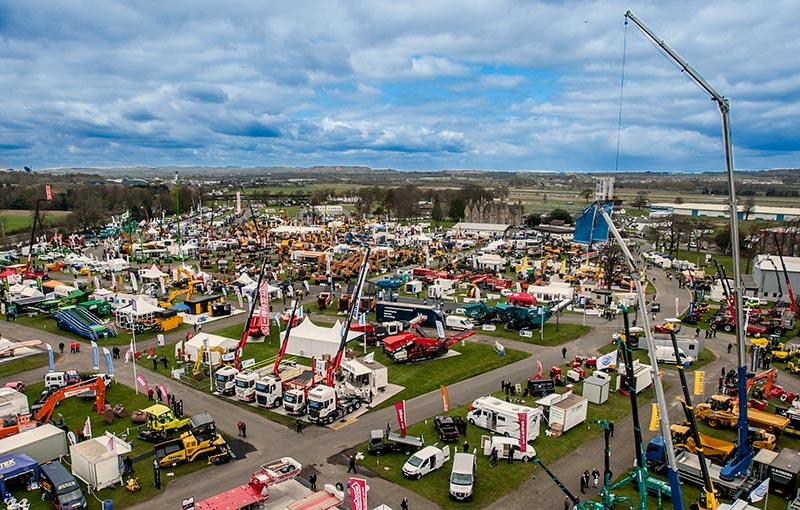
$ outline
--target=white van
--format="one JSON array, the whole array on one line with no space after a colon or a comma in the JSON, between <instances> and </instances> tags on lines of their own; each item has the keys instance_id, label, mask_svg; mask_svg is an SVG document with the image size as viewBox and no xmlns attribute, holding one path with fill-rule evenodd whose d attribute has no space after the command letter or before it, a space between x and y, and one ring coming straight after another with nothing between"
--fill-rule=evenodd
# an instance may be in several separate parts
<instances>
[{"instance_id":1,"label":"white van","mask_svg":"<svg viewBox=\"0 0 800 510\"><path fill-rule=\"evenodd\" d=\"M479 398L472 402L467 417L468 423L491 431L507 437L519 437L519 420L518 413L526 412L528 420L528 437L531 442L538 437L540 430L540 425L543 414L541 408L534 408L503 401L491 396Z\"/></svg>"},{"instance_id":2,"label":"white van","mask_svg":"<svg viewBox=\"0 0 800 510\"><path fill-rule=\"evenodd\" d=\"M481 435L481 448L486 456L490 456L493 449L497 449L498 455L498 459L507 459L513 447L513 460L520 460L524 462L528 462L536 456L536 450L531 446L527 444L525 452L520 451L520 439L501 436L493 436Z\"/></svg>"},{"instance_id":3,"label":"white van","mask_svg":"<svg viewBox=\"0 0 800 510\"><path fill-rule=\"evenodd\" d=\"M446 318L446 327L449 329L460 331L470 330L474 329L474 324L467 317L456 315L448 315Z\"/></svg>"},{"instance_id":4,"label":"white van","mask_svg":"<svg viewBox=\"0 0 800 510\"><path fill-rule=\"evenodd\" d=\"M658 363L674 364L676 363L674 347L670 346L656 346L656 358ZM682 348L678 347L678 354L683 366L693 363L694 359L690 356L686 354Z\"/></svg>"},{"instance_id":5,"label":"white van","mask_svg":"<svg viewBox=\"0 0 800 510\"><path fill-rule=\"evenodd\" d=\"M455 453L450 477L449 488L449 496L453 499L462 501L471 500L476 478L476 462L474 454L464 453Z\"/></svg>"},{"instance_id":6,"label":"white van","mask_svg":"<svg viewBox=\"0 0 800 510\"><path fill-rule=\"evenodd\" d=\"M429 473L440 468L450 460L450 447L439 448L434 445L425 447L412 455L402 467L402 472L404 476L416 480Z\"/></svg>"}]
</instances>

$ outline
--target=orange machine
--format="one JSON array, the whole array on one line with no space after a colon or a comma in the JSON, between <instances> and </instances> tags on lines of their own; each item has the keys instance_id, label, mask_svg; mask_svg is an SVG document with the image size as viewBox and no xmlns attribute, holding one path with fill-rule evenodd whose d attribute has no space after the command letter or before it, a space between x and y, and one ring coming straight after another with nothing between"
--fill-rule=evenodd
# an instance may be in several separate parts
<instances>
[{"instance_id":1,"label":"orange machine","mask_svg":"<svg viewBox=\"0 0 800 510\"><path fill-rule=\"evenodd\" d=\"M82 382L61 388L48 397L44 404L39 410L36 415L36 421L40 423L48 423L55 408L60 401L66 398L80 395L90 391L95 391L95 406L97 413L101 412L105 403L105 396L106 386L102 377L98 377L92 380Z\"/></svg>"}]
</instances>

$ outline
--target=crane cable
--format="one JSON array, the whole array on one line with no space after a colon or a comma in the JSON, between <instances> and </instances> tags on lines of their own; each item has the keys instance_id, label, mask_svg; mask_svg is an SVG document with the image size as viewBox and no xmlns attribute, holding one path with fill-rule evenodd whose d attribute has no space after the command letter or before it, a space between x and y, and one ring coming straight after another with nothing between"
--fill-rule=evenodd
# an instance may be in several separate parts
<instances>
[{"instance_id":1,"label":"crane cable","mask_svg":"<svg viewBox=\"0 0 800 510\"><path fill-rule=\"evenodd\" d=\"M615 162L615 174L619 168L621 136L623 108L623 97L627 48L627 43L628 21L626 17L624 24L624 31L623 46L622 59L620 83L619 106L618 115L618 127Z\"/></svg>"}]
</instances>

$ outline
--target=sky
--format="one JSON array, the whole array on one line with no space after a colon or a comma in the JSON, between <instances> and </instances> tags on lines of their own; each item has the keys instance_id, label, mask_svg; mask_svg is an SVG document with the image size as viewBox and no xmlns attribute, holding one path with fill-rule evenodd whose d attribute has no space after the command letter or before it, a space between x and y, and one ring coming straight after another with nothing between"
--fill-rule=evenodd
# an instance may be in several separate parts
<instances>
[{"instance_id":1,"label":"sky","mask_svg":"<svg viewBox=\"0 0 800 510\"><path fill-rule=\"evenodd\" d=\"M800 39L796 35L800 1L726 1L614 2L419 0L222 2L199 0L140 1L72 0L68 2L0 0L0 168L146 165L255 166L359 165L410 170L460 169L578 171L639 170L692 171L724 169L720 117L714 103L633 26L624 24L624 12L630 8L732 102L732 128L737 170L800 166ZM625 58L621 124L619 120L623 54Z\"/></svg>"}]
</instances>

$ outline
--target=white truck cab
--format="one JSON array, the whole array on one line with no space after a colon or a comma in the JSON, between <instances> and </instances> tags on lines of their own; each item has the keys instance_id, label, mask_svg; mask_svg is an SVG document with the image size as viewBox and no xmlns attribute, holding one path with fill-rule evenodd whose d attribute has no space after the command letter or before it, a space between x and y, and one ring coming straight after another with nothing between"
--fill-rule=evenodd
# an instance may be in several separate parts
<instances>
[{"instance_id":1,"label":"white truck cab","mask_svg":"<svg viewBox=\"0 0 800 510\"><path fill-rule=\"evenodd\" d=\"M466 453L455 453L449 483L449 496L453 499L462 501L466 501L472 499L474 487L476 480L476 460L474 454Z\"/></svg>"},{"instance_id":2,"label":"white truck cab","mask_svg":"<svg viewBox=\"0 0 800 510\"><path fill-rule=\"evenodd\" d=\"M227 365L220 368L215 372L215 383L216 391L224 395L233 395L235 392L235 377L239 372L235 367Z\"/></svg>"},{"instance_id":3,"label":"white truck cab","mask_svg":"<svg viewBox=\"0 0 800 510\"><path fill-rule=\"evenodd\" d=\"M234 376L235 393L238 400L248 402L254 401L255 397L255 386L258 376L256 373L249 370L244 370Z\"/></svg>"},{"instance_id":4,"label":"white truck cab","mask_svg":"<svg viewBox=\"0 0 800 510\"><path fill-rule=\"evenodd\" d=\"M283 400L282 382L273 376L268 376L256 380L254 387L255 398L256 404L262 407L271 408L279 407Z\"/></svg>"},{"instance_id":5,"label":"white truck cab","mask_svg":"<svg viewBox=\"0 0 800 510\"><path fill-rule=\"evenodd\" d=\"M450 460L450 447L439 448L435 445L425 447L412 455L402 467L402 472L405 477L413 479L418 479L427 474L442 467L447 462Z\"/></svg>"},{"instance_id":6,"label":"white truck cab","mask_svg":"<svg viewBox=\"0 0 800 510\"><path fill-rule=\"evenodd\" d=\"M307 399L304 391L296 388L291 388L283 393L283 405L288 415L299 416L306 414L307 408Z\"/></svg>"},{"instance_id":7,"label":"white truck cab","mask_svg":"<svg viewBox=\"0 0 800 510\"><path fill-rule=\"evenodd\" d=\"M463 316L455 315L448 315L446 318L446 327L453 330L462 331L470 330L474 329L474 325L469 318Z\"/></svg>"}]
</instances>

